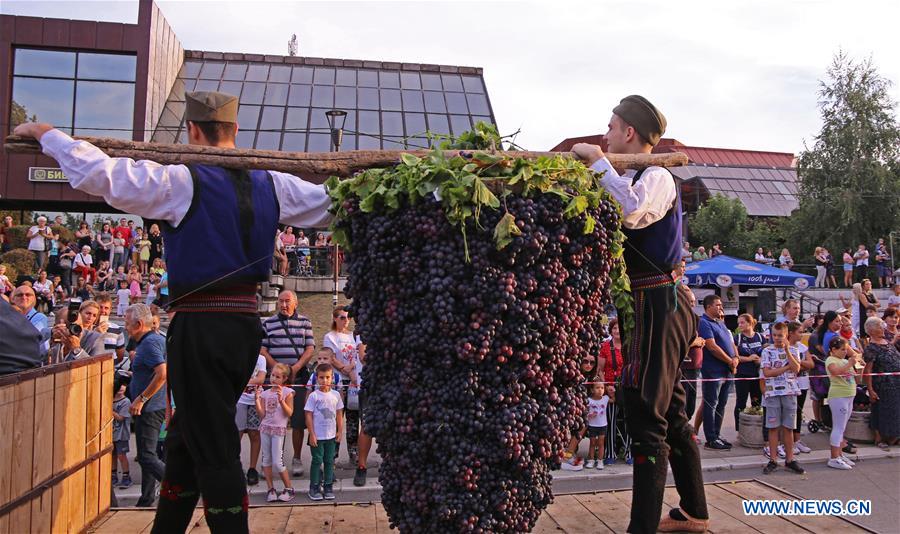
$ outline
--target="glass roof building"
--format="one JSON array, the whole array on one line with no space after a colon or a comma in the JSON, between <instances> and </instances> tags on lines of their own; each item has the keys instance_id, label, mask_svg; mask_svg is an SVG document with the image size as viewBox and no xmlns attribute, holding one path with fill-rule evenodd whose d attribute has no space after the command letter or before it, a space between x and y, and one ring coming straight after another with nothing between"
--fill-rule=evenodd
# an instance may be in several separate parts
<instances>
[{"instance_id":1,"label":"glass roof building","mask_svg":"<svg viewBox=\"0 0 900 534\"><path fill-rule=\"evenodd\" d=\"M240 148L315 152L333 149L325 111L338 108L347 112L341 150L427 148L432 141L425 134L458 135L479 121L496 122L480 67L185 50L153 0L139 0L137 24L0 15L0 72L5 73L7 82L0 85L0 113L8 131L23 120L47 121L74 135L91 135L163 143L185 142L183 117L185 91L217 90L239 97L239 129L237 143ZM74 190L67 185L54 160L43 155L7 154L0 146L0 209L71 211L112 211L103 200ZM325 176L303 176L314 181L324 181Z\"/></svg>"}]
</instances>

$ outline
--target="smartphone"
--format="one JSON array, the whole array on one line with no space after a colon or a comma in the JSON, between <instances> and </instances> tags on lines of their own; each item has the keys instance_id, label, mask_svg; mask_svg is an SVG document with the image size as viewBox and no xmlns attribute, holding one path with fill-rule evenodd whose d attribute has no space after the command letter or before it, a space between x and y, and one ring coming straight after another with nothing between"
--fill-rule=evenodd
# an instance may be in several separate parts
<instances>
[{"instance_id":1,"label":"smartphone","mask_svg":"<svg viewBox=\"0 0 900 534\"><path fill-rule=\"evenodd\" d=\"M109 316L107 315L101 315L98 320L98 326L101 326L105 324L109 325Z\"/></svg>"}]
</instances>

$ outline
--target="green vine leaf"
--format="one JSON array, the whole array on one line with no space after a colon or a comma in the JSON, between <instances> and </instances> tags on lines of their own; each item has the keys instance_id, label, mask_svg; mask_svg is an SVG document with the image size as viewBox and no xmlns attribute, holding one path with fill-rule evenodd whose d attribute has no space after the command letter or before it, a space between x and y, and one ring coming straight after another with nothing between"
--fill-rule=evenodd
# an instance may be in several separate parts
<instances>
[{"instance_id":1,"label":"green vine leaf","mask_svg":"<svg viewBox=\"0 0 900 534\"><path fill-rule=\"evenodd\" d=\"M496 244L497 250L501 250L510 244L514 236L521 235L521 231L517 225L514 216L507 212L498 222L494 230L494 237Z\"/></svg>"}]
</instances>

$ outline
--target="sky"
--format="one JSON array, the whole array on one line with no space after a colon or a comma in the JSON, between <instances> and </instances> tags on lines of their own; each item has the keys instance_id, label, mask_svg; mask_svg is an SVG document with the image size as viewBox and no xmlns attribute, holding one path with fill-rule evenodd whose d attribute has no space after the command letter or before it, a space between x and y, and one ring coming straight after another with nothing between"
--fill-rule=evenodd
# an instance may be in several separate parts
<instances>
[{"instance_id":1,"label":"sky","mask_svg":"<svg viewBox=\"0 0 900 534\"><path fill-rule=\"evenodd\" d=\"M882 76L892 81L891 95L896 105L900 100L900 47L897 42L900 2L808 0L715 1L597 0L592 2L556 1L416 1L318 2L296 1L157 1L158 5L185 49L286 55L289 37L296 32L301 56L427 63L482 67L495 117L502 135L521 130L515 142L528 149L547 150L568 137L605 133L611 110L623 96L636 93L647 97L668 117L667 135L689 145L798 153L810 144L821 126L816 94L835 53L842 50L857 60L872 59ZM136 23L137 1L2 0L0 13Z\"/></svg>"}]
</instances>

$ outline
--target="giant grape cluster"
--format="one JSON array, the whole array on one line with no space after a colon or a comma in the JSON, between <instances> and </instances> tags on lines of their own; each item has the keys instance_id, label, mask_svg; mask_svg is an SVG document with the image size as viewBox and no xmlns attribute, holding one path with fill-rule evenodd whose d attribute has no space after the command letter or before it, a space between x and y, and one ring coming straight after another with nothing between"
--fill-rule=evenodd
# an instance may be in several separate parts
<instances>
[{"instance_id":1,"label":"giant grape cluster","mask_svg":"<svg viewBox=\"0 0 900 534\"><path fill-rule=\"evenodd\" d=\"M447 204L428 195L414 203L401 196L394 209L360 209L359 197L343 198L337 226L350 243L348 295L361 338L367 345L367 359L363 374L363 390L366 397L365 429L375 437L382 462L379 478L383 488L383 503L391 523L404 532L529 532L552 498L550 470L557 468L572 431L582 426L586 405L579 362L585 354L596 354L604 335L601 315L609 300L619 229L619 211L608 199L571 216L563 216L568 204L560 194L505 194L502 209L487 209L463 222L464 232L448 221ZM517 230L501 250L492 231L502 218L512 215Z\"/></svg>"}]
</instances>

